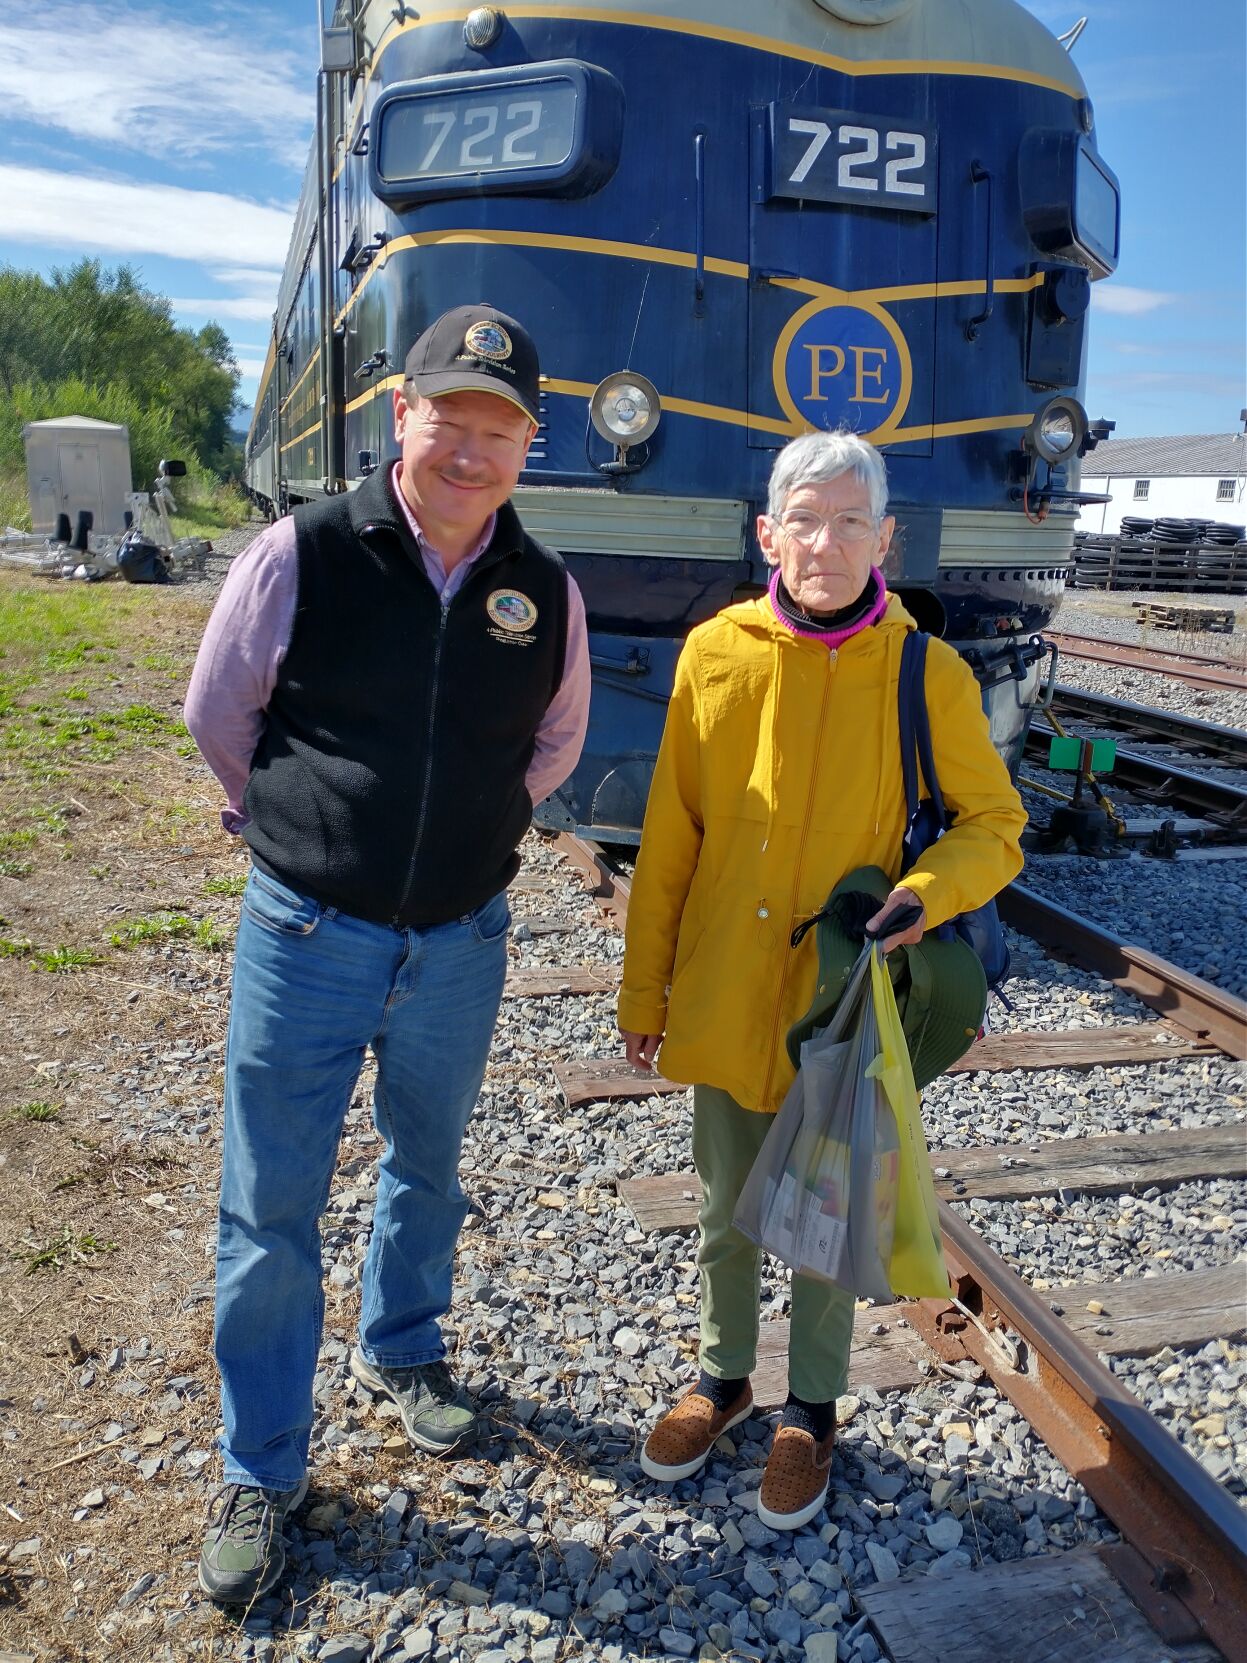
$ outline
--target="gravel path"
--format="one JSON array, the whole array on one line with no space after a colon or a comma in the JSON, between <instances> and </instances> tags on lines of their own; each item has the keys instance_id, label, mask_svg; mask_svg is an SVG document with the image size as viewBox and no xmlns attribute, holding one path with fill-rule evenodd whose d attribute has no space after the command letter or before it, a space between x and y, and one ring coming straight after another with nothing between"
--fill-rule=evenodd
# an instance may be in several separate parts
<instances>
[{"instance_id":1,"label":"gravel path","mask_svg":"<svg viewBox=\"0 0 1247 1663\"><path fill-rule=\"evenodd\" d=\"M1116 640L1162 652L1172 647L1247 664L1247 601L1242 596L1182 595L1137 592L1105 594L1086 590L1067 590L1052 628L1061 631ZM1126 697L1134 702L1207 721L1247 729L1247 697L1238 692L1199 688L1157 672L1097 664L1091 660L1062 656L1059 668L1060 681L1092 692ZM1202 632L1197 635L1139 626L1133 603L1150 601L1165 604L1236 608L1236 628L1232 634Z\"/></svg>"},{"instance_id":2,"label":"gravel path","mask_svg":"<svg viewBox=\"0 0 1247 1663\"><path fill-rule=\"evenodd\" d=\"M1036 1197L1010 1202L975 1200L951 1204L1037 1288L1050 1290L1053 1309L1059 1314L1078 1299L1077 1283L1151 1278L1239 1263L1247 1291L1247 1181L1192 1181L1164 1191L1152 1187L1137 1195ZM1145 1358L1100 1358L1137 1393L1192 1454L1247 1507L1247 1345L1219 1338L1199 1347L1166 1348Z\"/></svg>"},{"instance_id":3,"label":"gravel path","mask_svg":"<svg viewBox=\"0 0 1247 1663\"><path fill-rule=\"evenodd\" d=\"M1168 646L1229 659L1247 660L1247 597L1240 595L1185 595L1159 591L1101 591L1066 588L1053 627L1071 633L1113 639L1162 651ZM1140 626L1136 605L1152 603L1169 606L1223 609L1232 608L1235 613L1235 630L1231 633L1202 631L1195 633Z\"/></svg>"},{"instance_id":4,"label":"gravel path","mask_svg":"<svg viewBox=\"0 0 1247 1663\"><path fill-rule=\"evenodd\" d=\"M1031 889L1241 997L1247 996L1247 957L1242 950L1242 926L1247 914L1247 858L1183 863L1137 855L1101 860L1093 857L1032 855L1028 855L1022 881Z\"/></svg>"},{"instance_id":5,"label":"gravel path","mask_svg":"<svg viewBox=\"0 0 1247 1663\"><path fill-rule=\"evenodd\" d=\"M643 1236L614 1191L617 1178L688 1168L688 1095L566 1109L552 1086L552 1056L617 1054L612 995L590 997L506 1001L479 1111L469 1131L462 1172L472 1207L461 1243L449 1335L455 1365L491 1420L469 1459L445 1464L413 1457L392 1415L348 1375L379 1148L367 1112L367 1074L347 1122L337 1180L323 1229L328 1304L312 1451L313 1496L291 1527L291 1572L281 1592L229 1626L194 1592L194 1538L175 1561L144 1568L118 1606L93 1612L105 1641L159 1663L195 1658L326 1663L505 1663L731 1656L794 1663L875 1663L880 1650L852 1602L855 1587L1110 1539L1114 1534L1085 1494L988 1383L932 1372L911 1392L856 1390L843 1402L830 1510L790 1537L763 1528L754 1505L772 1427L757 1415L722 1441L701 1478L664 1489L643 1478L636 1457L648 1425L692 1376L698 1305L693 1235ZM1247 1098L1232 1064L1200 1058L1140 1069L951 1078L929 1089L925 1109L934 1144L1016 1141L1241 1118ZM180 1374L155 1333L125 1336L112 1357L82 1370L91 1416L134 1474L84 1492L78 1512L94 1521L143 1489L207 1500L215 1384L208 1367ZM1134 1265L1148 1240L1172 1242L1175 1264L1236 1249L1247 1221L1241 1186L1190 1185L1163 1197L1011 1205L994 1215L1055 1281L1103 1273L1102 1242ZM222 1046L175 1055L119 1042L115 1073L101 1081L101 1131L138 1144L170 1135L199 1148L203 1167L177 1198L196 1222L168 1231L203 1268L183 1297L191 1305L211 1300L208 1203L219 1132L213 1095ZM531 838L513 895L513 965L617 962L623 944L546 846ZM1134 999L1017 941L1012 1026L1057 1027L1149 1019ZM1182 1397L1167 1363L1149 1362L1170 1421L1231 1471L1242 1469L1241 1412L1225 1407L1226 1433L1198 1429L1194 1409L1240 1397L1241 1355L1208 1354ZM53 1596L71 1610L91 1604L95 1555L126 1551L102 1538L73 1555ZM221 1008L225 990L185 968L172 989ZM763 1316L786 1313L786 1275L767 1264ZM149 1449L144 1431L161 1413L193 1431Z\"/></svg>"}]
</instances>

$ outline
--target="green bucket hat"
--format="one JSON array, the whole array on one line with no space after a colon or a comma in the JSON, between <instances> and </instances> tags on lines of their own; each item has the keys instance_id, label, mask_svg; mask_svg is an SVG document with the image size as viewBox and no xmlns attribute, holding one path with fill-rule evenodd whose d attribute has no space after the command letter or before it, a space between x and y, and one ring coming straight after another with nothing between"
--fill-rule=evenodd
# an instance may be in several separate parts
<instances>
[{"instance_id":1,"label":"green bucket hat","mask_svg":"<svg viewBox=\"0 0 1247 1663\"><path fill-rule=\"evenodd\" d=\"M920 943L891 952L887 961L918 1088L936 1078L969 1049L981 1027L987 1000L987 984L982 964L971 947L959 938L944 940L930 932ZM862 949L862 941L846 931L835 902L849 892L865 892L882 904L894 888L890 878L878 867L863 867L848 874L833 889L815 926L818 963L816 990L810 1009L787 1033L787 1048L794 1067L800 1066L800 1046L831 1018Z\"/></svg>"}]
</instances>

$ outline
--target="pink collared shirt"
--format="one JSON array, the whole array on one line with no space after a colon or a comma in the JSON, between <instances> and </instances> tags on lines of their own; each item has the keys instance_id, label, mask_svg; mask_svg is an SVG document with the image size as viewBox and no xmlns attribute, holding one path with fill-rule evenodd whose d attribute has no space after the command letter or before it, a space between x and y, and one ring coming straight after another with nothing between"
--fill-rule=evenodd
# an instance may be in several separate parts
<instances>
[{"instance_id":1,"label":"pink collared shirt","mask_svg":"<svg viewBox=\"0 0 1247 1663\"><path fill-rule=\"evenodd\" d=\"M291 639L297 596L297 551L293 520L287 516L264 530L232 563L204 633L184 704L185 723L227 798L220 817L225 830L237 836L248 822L241 802L276 680ZM579 588L569 573L567 637L562 681L539 726L525 784L535 804L568 779L580 755L587 727L591 682L585 610ZM444 603L459 590L493 534L495 517L491 515L475 548L447 574L440 553L426 540L401 489L395 464L394 491L416 540L426 574Z\"/></svg>"}]
</instances>

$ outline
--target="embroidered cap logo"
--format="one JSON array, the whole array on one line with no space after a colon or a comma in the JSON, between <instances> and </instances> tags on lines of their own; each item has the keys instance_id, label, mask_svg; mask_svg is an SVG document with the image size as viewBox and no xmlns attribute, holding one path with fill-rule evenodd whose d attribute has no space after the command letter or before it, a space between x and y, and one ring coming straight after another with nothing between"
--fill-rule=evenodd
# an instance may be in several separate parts
<instances>
[{"instance_id":1,"label":"embroidered cap logo","mask_svg":"<svg viewBox=\"0 0 1247 1663\"><path fill-rule=\"evenodd\" d=\"M464 348L466 354L499 364L510 358L513 350L511 338L505 328L495 322L477 321L470 326L464 337Z\"/></svg>"}]
</instances>

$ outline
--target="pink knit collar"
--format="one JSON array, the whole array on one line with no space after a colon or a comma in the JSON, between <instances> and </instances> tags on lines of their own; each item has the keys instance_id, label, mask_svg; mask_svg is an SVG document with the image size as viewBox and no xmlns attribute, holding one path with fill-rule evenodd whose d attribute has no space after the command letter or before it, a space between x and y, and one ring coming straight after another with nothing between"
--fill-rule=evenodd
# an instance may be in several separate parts
<instances>
[{"instance_id":1,"label":"pink knit collar","mask_svg":"<svg viewBox=\"0 0 1247 1663\"><path fill-rule=\"evenodd\" d=\"M800 628L784 615L776 600L776 590L780 575L779 566L772 569L768 590L774 616L788 631L799 638L818 641L833 650L858 633L878 622L886 610L888 597L882 572L876 567L871 567L871 574L877 585L877 599L862 617L840 629L827 631L817 631Z\"/></svg>"}]
</instances>

